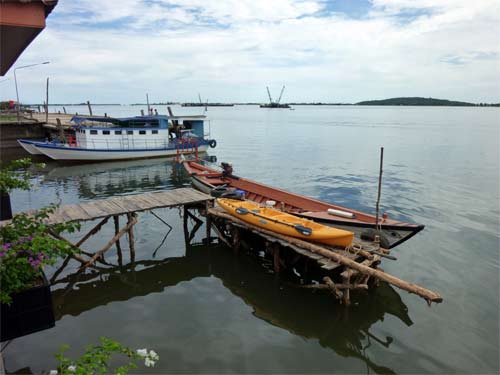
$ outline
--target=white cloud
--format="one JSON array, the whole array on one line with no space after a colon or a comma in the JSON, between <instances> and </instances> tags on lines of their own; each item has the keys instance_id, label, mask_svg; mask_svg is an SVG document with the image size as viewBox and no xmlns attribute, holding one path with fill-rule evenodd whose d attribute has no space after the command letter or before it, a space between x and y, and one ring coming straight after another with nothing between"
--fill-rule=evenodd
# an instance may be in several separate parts
<instances>
[{"instance_id":1,"label":"white cloud","mask_svg":"<svg viewBox=\"0 0 500 375\"><path fill-rule=\"evenodd\" d=\"M135 1L81 1L61 1L49 18L46 30L33 42L18 63L51 60L51 65L23 71L22 83L25 101L41 101L43 77L50 74L54 100L59 102L84 100L130 102L141 101L146 91L157 100L195 100L198 92L213 101L266 101L265 85L274 86L276 91L283 84L288 85L284 100L350 102L374 98L420 95L461 100L500 102L500 7L497 1L444 1L374 0L372 9L366 16L354 19L347 14L325 12L327 4L321 1L249 1L215 1L183 0L139 2ZM12 90L2 89L2 97L12 96Z\"/></svg>"}]
</instances>

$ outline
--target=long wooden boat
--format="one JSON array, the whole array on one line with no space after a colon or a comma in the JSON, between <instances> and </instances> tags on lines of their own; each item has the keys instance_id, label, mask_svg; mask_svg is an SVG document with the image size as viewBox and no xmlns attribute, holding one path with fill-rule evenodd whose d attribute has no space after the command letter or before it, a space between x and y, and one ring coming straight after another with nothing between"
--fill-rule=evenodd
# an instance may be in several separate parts
<instances>
[{"instance_id":1,"label":"long wooden boat","mask_svg":"<svg viewBox=\"0 0 500 375\"><path fill-rule=\"evenodd\" d=\"M333 246L346 247L352 244L354 233L349 231L335 228L320 224L313 221L289 214L279 210L259 205L254 202L237 200L224 198L217 198L217 204L232 215L244 221L262 228L278 233L310 241L317 242Z\"/></svg>"},{"instance_id":2,"label":"long wooden boat","mask_svg":"<svg viewBox=\"0 0 500 375\"><path fill-rule=\"evenodd\" d=\"M425 225L398 221L383 215L379 218L378 226L381 230L375 230L376 224L376 217L366 213L321 201L239 177L232 173L232 167L223 163L224 170L217 170L191 160L184 160L183 165L190 177L193 186L200 191L210 194L233 188L243 192L245 199L261 204L271 201L276 202L276 208L286 212L353 232L360 239L373 240L378 234L381 246L389 249L399 245L410 238L423 229Z\"/></svg>"}]
</instances>

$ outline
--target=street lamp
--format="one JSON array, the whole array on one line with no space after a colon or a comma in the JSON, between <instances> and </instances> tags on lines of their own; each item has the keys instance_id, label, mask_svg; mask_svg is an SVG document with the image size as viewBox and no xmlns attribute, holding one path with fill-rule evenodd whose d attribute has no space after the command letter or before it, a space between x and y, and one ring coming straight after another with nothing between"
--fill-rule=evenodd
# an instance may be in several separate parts
<instances>
[{"instance_id":1,"label":"street lamp","mask_svg":"<svg viewBox=\"0 0 500 375\"><path fill-rule=\"evenodd\" d=\"M45 62L39 63L26 65L24 66L16 67L14 70L15 85L16 91L17 102L16 104L17 116L17 120L19 123L20 116L19 109L20 111L19 97L18 92L17 79L16 74L16 70L26 68L33 67L39 65L48 64L51 62L47 61Z\"/></svg>"}]
</instances>

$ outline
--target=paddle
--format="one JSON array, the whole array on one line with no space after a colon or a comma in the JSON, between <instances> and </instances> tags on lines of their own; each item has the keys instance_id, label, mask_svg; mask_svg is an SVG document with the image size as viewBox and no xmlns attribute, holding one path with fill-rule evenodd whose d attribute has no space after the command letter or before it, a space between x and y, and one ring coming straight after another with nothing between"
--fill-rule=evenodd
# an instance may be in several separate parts
<instances>
[{"instance_id":1,"label":"paddle","mask_svg":"<svg viewBox=\"0 0 500 375\"><path fill-rule=\"evenodd\" d=\"M300 224L292 224L270 218L266 216L258 214L247 209L242 207L238 207L235 211L239 214L244 215L249 214L277 223L288 226L293 227L296 231L305 236L309 236L312 234L313 230Z\"/></svg>"}]
</instances>

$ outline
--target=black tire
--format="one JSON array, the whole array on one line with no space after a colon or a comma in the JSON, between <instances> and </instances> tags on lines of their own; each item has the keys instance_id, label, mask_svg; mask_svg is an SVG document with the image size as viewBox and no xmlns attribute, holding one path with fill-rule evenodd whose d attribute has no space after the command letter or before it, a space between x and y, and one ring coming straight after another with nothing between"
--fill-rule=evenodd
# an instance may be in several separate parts
<instances>
[{"instance_id":1,"label":"black tire","mask_svg":"<svg viewBox=\"0 0 500 375\"><path fill-rule=\"evenodd\" d=\"M224 187L216 187L210 191L210 195L217 198L222 196L224 194L228 192L228 188Z\"/></svg>"},{"instance_id":2,"label":"black tire","mask_svg":"<svg viewBox=\"0 0 500 375\"><path fill-rule=\"evenodd\" d=\"M213 139L208 142L210 143L208 143L211 148L215 148L217 144L216 140Z\"/></svg>"},{"instance_id":3,"label":"black tire","mask_svg":"<svg viewBox=\"0 0 500 375\"><path fill-rule=\"evenodd\" d=\"M390 248L391 243L388 239L385 234L378 231L370 228L365 230L361 233L360 237L362 240L373 241L375 240L375 236L378 235L379 237L380 242L380 246L387 249Z\"/></svg>"}]
</instances>

